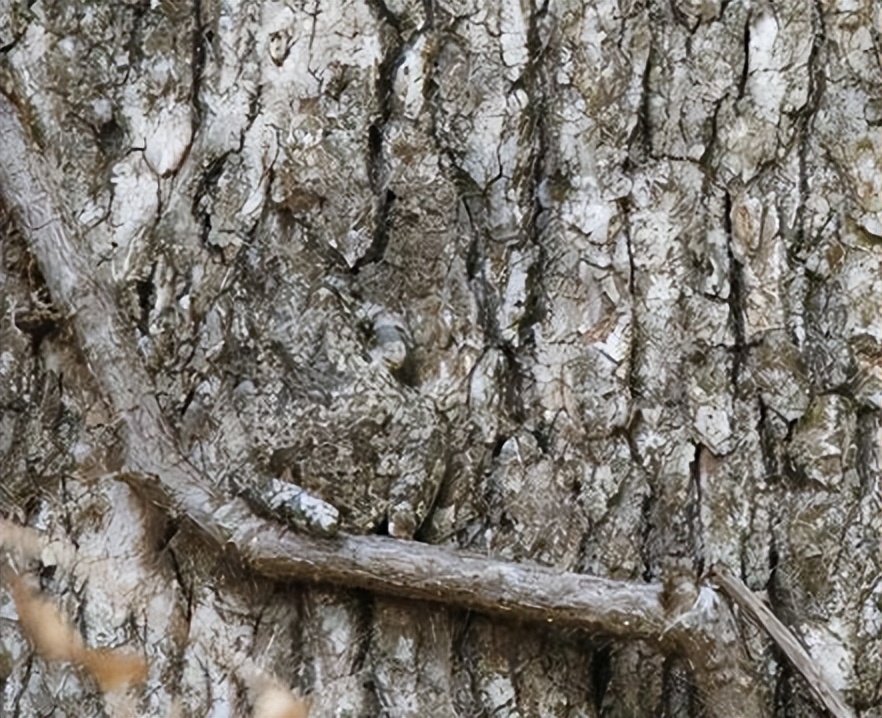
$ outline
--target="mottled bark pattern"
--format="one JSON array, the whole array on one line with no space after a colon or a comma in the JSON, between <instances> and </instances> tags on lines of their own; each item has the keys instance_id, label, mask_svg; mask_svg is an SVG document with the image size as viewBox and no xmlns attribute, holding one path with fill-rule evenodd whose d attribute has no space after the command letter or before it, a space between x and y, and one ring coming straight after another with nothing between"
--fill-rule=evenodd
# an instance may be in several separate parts
<instances>
[{"instance_id":1,"label":"mottled bark pattern","mask_svg":"<svg viewBox=\"0 0 882 718\"><path fill-rule=\"evenodd\" d=\"M879 9L873 0L596 0L357 0L86 2L0 0L0 90L44 159L39 167L59 218L25 212L7 171L0 192L0 512L76 546L74 560L41 556L43 581L95 645L138 645L152 662L148 689L135 698L140 715L225 716L247 712L247 693L230 665L245 653L314 698L314 716L700 716L719 699L691 686L689 656L663 655L653 644L501 622L430 605L259 578L114 472L168 473L183 506L201 502L205 521L236 495L272 514L274 492L289 484L336 509L334 531L387 534L639 584L683 571L688 583L716 561L733 568L791 629L860 716L882 716L879 423L882 404L882 57ZM94 687L63 667L30 660L7 593L0 589L0 714L100 716ZM744 625L761 705L768 716L820 716L809 690L764 637ZM54 298L20 228L59 219L102 293L73 285ZM113 376L102 381L85 325L133 350L106 354ZM182 449L185 465L161 447Z\"/></svg>"}]
</instances>

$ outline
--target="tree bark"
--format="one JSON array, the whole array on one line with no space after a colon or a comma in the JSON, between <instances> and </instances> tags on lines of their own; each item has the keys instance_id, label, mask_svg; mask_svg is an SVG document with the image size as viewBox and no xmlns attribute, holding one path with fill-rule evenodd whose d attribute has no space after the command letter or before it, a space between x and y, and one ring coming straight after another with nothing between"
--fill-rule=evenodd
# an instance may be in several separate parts
<instances>
[{"instance_id":1,"label":"tree bark","mask_svg":"<svg viewBox=\"0 0 882 718\"><path fill-rule=\"evenodd\" d=\"M148 686L118 705L60 665L31 662L19 631L0 629L2 714L251 715L257 674L313 694L312 715L812 716L823 710L881 716L879 423L882 374L882 195L878 10L874 3L581 2L223 2L78 4L0 0L0 305L0 513L44 533L35 552L22 528L0 532L0 550L21 570L31 569L95 648L129 645L148 653ZM735 613L702 578L712 564L734 569L721 585ZM11 603L0 591L0 622L13 626ZM772 641L741 617L743 610L771 629ZM778 626L757 601L763 590Z\"/></svg>"}]
</instances>

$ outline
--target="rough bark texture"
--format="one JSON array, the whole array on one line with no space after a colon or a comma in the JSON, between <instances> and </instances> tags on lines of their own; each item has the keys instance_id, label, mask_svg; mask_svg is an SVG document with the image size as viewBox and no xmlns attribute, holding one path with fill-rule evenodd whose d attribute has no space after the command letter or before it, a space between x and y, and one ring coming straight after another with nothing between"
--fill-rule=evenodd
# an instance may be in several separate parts
<instances>
[{"instance_id":1,"label":"rough bark texture","mask_svg":"<svg viewBox=\"0 0 882 718\"><path fill-rule=\"evenodd\" d=\"M662 651L655 642L508 621L350 589L269 579L219 547L237 528L224 522L244 503L265 519L313 533L384 534L613 580L653 584L682 572L687 587L713 562L731 566L789 628L859 716L882 716L879 424L882 395L882 47L874 0L497 2L459 0L67 2L0 0L0 84L5 110L0 142L0 513L56 538L29 564L94 646L137 646L150 660L149 684L127 704L110 704L75 670L31 657L6 589L0 588L0 715L118 715L247 716L250 697L235 663L250 660L315 698L312 716L728 716L724 696L703 692L689 662L704 650ZM806 685L760 631L746 621L732 640L748 649L757 715L821 716ZM124 477L128 471L158 477L156 492Z\"/></svg>"}]
</instances>

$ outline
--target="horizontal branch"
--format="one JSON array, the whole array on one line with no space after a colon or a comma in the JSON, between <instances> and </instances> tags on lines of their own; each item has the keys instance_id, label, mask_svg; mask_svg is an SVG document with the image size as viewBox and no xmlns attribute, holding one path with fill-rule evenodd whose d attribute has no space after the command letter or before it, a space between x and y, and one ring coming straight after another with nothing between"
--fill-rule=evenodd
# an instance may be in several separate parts
<instances>
[{"instance_id":1,"label":"horizontal branch","mask_svg":"<svg viewBox=\"0 0 882 718\"><path fill-rule=\"evenodd\" d=\"M420 543L373 536L349 536L331 539L319 539L264 526L245 527L234 539L245 560L260 574L276 578L328 582L411 599L434 601L521 620L563 624L598 633L634 638L660 639L666 622L661 602L661 586L610 580L566 572L534 564L504 562L473 554Z\"/></svg>"},{"instance_id":2,"label":"horizontal branch","mask_svg":"<svg viewBox=\"0 0 882 718\"><path fill-rule=\"evenodd\" d=\"M762 706L756 680L740 641L732 612L716 592L706 585L700 588L693 604L674 616L665 612L662 585L604 579L528 563L512 563L460 550L385 537L340 535L332 539L295 533L250 514L240 501L231 501L214 517L241 558L255 572L274 579L305 581L359 588L378 594L433 602L525 622L560 625L584 630L590 633L647 641L661 651L686 654L702 693L714 699L708 706L709 716L762 716Z\"/></svg>"},{"instance_id":3,"label":"horizontal branch","mask_svg":"<svg viewBox=\"0 0 882 718\"><path fill-rule=\"evenodd\" d=\"M187 516L222 545L232 541L257 571L273 576L324 581L418 599L429 599L523 619L561 622L615 635L646 638L661 635L664 622L658 587L619 583L539 567L510 564L479 557L451 553L440 548L414 543L398 543L367 536L323 540L279 531L266 522L256 520L241 501L230 501L212 489L212 483L187 462L160 410L151 381L138 356L132 332L123 319L109 287L104 286L72 239L52 187L52 172L24 130L12 103L0 92L0 188L9 206L18 212L23 235L39 263L54 302L70 318L91 370L109 403L124 422L128 472L120 477L163 495L166 505Z\"/></svg>"}]
</instances>

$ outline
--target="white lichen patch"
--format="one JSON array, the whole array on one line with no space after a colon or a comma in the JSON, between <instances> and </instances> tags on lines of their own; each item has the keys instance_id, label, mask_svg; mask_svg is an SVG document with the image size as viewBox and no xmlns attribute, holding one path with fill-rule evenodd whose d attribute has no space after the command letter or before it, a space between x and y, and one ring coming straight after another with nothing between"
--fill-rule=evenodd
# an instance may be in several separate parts
<instances>
[{"instance_id":1,"label":"white lichen patch","mask_svg":"<svg viewBox=\"0 0 882 718\"><path fill-rule=\"evenodd\" d=\"M808 650L827 680L834 689L842 691L854 680L854 673L852 657L843 638L838 632L847 628L843 625L807 623L800 626L800 632Z\"/></svg>"},{"instance_id":2,"label":"white lichen patch","mask_svg":"<svg viewBox=\"0 0 882 718\"><path fill-rule=\"evenodd\" d=\"M111 206L109 224L112 231L112 240L116 247L113 255L113 272L116 277L125 277L133 268L132 260L133 252L137 250L146 225L155 214L159 202L156 177L139 153L131 153L114 166L110 180L114 187L114 200Z\"/></svg>"},{"instance_id":3,"label":"white lichen patch","mask_svg":"<svg viewBox=\"0 0 882 718\"><path fill-rule=\"evenodd\" d=\"M184 105L173 104L159 107L147 121L142 129L135 127L133 132L137 138L143 131L144 157L153 172L162 177L178 169L191 142L192 136L192 122L190 108Z\"/></svg>"}]
</instances>

